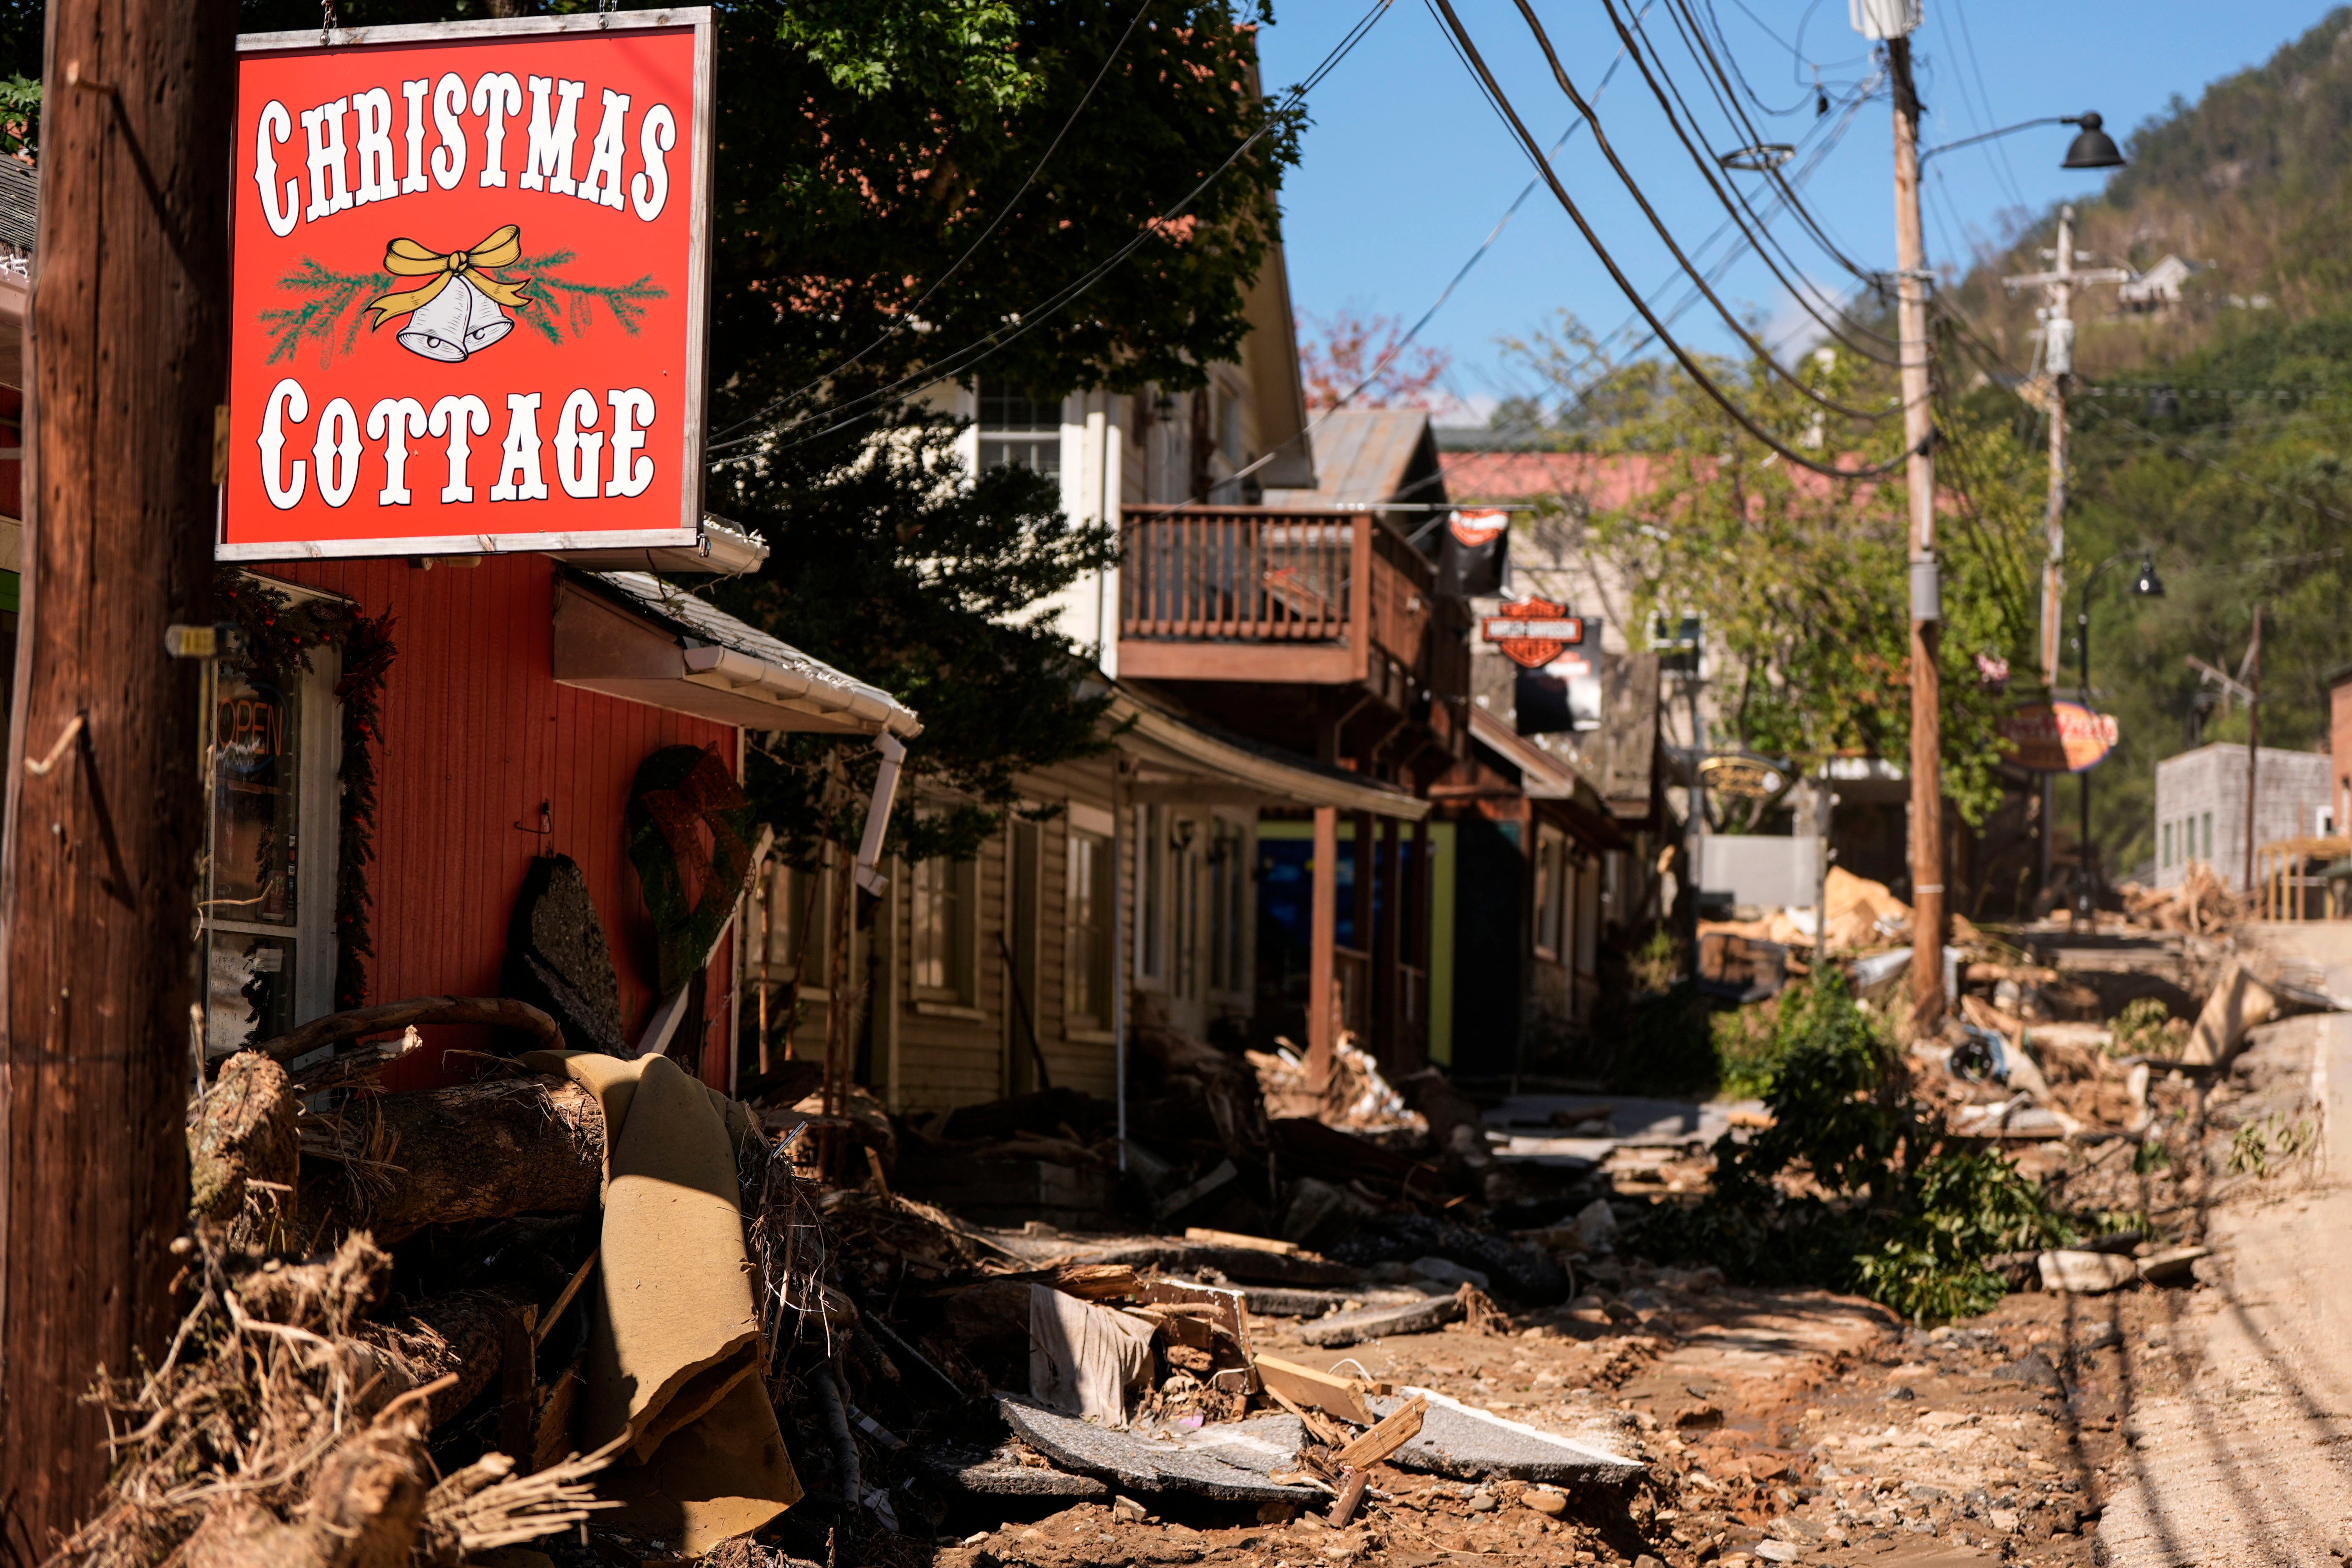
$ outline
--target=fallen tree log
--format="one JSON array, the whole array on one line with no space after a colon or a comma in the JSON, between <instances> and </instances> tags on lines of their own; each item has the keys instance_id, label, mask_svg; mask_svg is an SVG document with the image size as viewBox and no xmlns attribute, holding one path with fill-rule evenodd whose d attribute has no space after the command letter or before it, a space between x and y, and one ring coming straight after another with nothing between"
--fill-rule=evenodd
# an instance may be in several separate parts
<instances>
[{"instance_id":1,"label":"fallen tree log","mask_svg":"<svg viewBox=\"0 0 2352 1568\"><path fill-rule=\"evenodd\" d=\"M227 1058L206 1094L190 1106L186 1131L190 1160L190 1213L200 1220L222 1222L236 1219L244 1205L248 1180L291 1187L299 1173L299 1104L281 1065L263 1055L245 1050Z\"/></svg>"},{"instance_id":2,"label":"fallen tree log","mask_svg":"<svg viewBox=\"0 0 2352 1568\"><path fill-rule=\"evenodd\" d=\"M562 1049L566 1047L560 1028L549 1015L530 1004L510 998L439 996L417 998L330 1015L309 1022L255 1047L276 1060L284 1061L330 1045L421 1025L487 1025L516 1031L530 1039L522 1049Z\"/></svg>"},{"instance_id":3,"label":"fallen tree log","mask_svg":"<svg viewBox=\"0 0 2352 1568\"><path fill-rule=\"evenodd\" d=\"M329 1226L372 1230L381 1242L399 1241L425 1226L535 1212L593 1212L600 1206L604 1150L604 1115L593 1094L568 1079L536 1074L418 1092L385 1094L355 1100L331 1116L309 1119L317 1130L306 1138L300 1235L318 1236Z\"/></svg>"}]
</instances>

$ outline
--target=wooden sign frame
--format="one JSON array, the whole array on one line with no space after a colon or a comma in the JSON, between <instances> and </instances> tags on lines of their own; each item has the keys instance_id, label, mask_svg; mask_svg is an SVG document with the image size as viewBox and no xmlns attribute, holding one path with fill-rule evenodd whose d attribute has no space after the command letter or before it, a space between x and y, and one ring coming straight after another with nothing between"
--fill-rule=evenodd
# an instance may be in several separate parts
<instances>
[{"instance_id":1,"label":"wooden sign frame","mask_svg":"<svg viewBox=\"0 0 2352 1568\"><path fill-rule=\"evenodd\" d=\"M709 7L664 9L241 36L232 218L233 344L215 553L222 562L691 546L701 534L707 409L715 43ZM359 180L387 205L366 235L382 273L356 296L345 279L327 332L284 325L300 298L261 281L284 258L294 216L259 180L266 174L296 202L344 192L344 148L356 145ZM678 35L690 50L690 106L646 101L554 76L546 45L638 38L652 31ZM350 143L338 110L327 169L319 166L328 130L303 118L312 105L263 90L262 63L363 58L380 50L412 55L415 63L371 77ZM497 405L472 383L462 366L511 335L522 348L485 363L510 379L572 342L560 376ZM673 215L657 229L656 271L624 247L566 244L575 231L617 233L599 205L655 226L683 197L684 256ZM433 216L437 194L476 208L511 198L509 223ZM524 278L518 260L559 258L581 278ZM439 321L466 301L475 328L450 340ZM375 395L388 375L415 380L398 398ZM495 74L488 112L466 109ZM276 163L264 166L256 142L275 136ZM526 58L544 68L522 99ZM443 425L420 428L415 407L433 408ZM566 294L561 305L530 289L551 282ZM320 92L340 92L339 77L320 71ZM353 225L334 238L352 253ZM340 374L359 395L337 395ZM415 531L383 526L415 517ZM441 100L452 82L468 96ZM580 195L584 211L554 198Z\"/></svg>"}]
</instances>

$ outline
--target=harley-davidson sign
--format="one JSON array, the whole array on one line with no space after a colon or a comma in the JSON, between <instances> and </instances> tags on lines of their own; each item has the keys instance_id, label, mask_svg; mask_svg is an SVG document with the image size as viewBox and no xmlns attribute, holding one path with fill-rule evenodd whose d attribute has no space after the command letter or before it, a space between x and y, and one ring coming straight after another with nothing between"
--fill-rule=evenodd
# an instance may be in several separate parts
<instances>
[{"instance_id":1,"label":"harley-davidson sign","mask_svg":"<svg viewBox=\"0 0 2352 1568\"><path fill-rule=\"evenodd\" d=\"M1580 646L1585 640L1585 619L1567 614L1567 607L1539 598L1505 605L1501 613L1483 618L1481 637L1522 668L1538 669L1549 665L1570 647Z\"/></svg>"},{"instance_id":2,"label":"harley-davidson sign","mask_svg":"<svg viewBox=\"0 0 2352 1568\"><path fill-rule=\"evenodd\" d=\"M710 12L701 8L422 26L248 36L240 40L233 233L233 336L221 559L667 545L693 541L700 520L711 61Z\"/></svg>"}]
</instances>

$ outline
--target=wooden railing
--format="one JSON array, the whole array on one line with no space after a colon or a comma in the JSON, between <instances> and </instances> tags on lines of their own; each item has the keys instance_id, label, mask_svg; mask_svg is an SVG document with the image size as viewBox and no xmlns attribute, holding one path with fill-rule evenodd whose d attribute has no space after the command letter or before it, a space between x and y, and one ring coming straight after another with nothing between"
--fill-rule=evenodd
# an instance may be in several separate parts
<instances>
[{"instance_id":1,"label":"wooden railing","mask_svg":"<svg viewBox=\"0 0 2352 1568\"><path fill-rule=\"evenodd\" d=\"M1126 527L1121 636L1144 638L1333 641L1346 639L1352 621L1354 588L1361 574L1358 560L1361 519L1235 508L1131 514Z\"/></svg>"},{"instance_id":2,"label":"wooden railing","mask_svg":"<svg viewBox=\"0 0 2352 1568\"><path fill-rule=\"evenodd\" d=\"M1432 650L1430 633L1439 619L1433 564L1396 531L1371 514L1202 507L1129 510L1124 528L1120 636L1132 640L1339 643L1379 651L1406 668L1417 668ZM1458 634L1435 638L1441 644L1461 645ZM1462 676L1466 681L1467 648L1461 646Z\"/></svg>"}]
</instances>

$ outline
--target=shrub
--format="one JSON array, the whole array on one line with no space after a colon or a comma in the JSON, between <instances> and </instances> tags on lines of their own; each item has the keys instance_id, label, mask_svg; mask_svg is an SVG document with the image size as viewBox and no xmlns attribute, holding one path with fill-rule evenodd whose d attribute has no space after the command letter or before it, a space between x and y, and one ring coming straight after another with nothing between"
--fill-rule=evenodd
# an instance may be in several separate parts
<instances>
[{"instance_id":1,"label":"shrub","mask_svg":"<svg viewBox=\"0 0 2352 1568\"><path fill-rule=\"evenodd\" d=\"M1717 1175L1714 1193L1695 1206L1658 1204L1631 1229L1630 1244L1653 1256L1706 1259L1754 1284L1811 1283L1862 1291L1907 1317L1926 1321L1988 1310L2005 1287L1984 1265L1993 1255L2062 1244L2071 1229L2046 1204L2038 1186L1997 1152L1980 1148L1944 1147L1897 1089L1891 1050L1835 967L1826 967L1803 990L1786 994L1773 1031L1766 1101L1773 1122L1743 1144L1728 1135L1716 1144ZM1780 1178L1809 1173L1819 1195L1790 1196Z\"/></svg>"}]
</instances>

